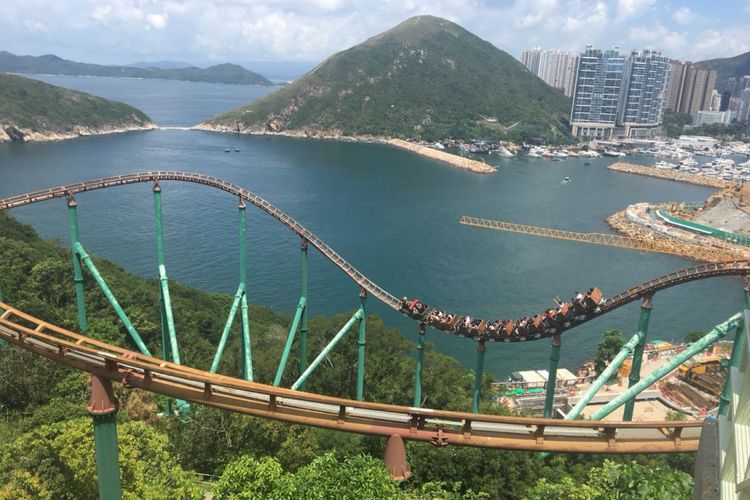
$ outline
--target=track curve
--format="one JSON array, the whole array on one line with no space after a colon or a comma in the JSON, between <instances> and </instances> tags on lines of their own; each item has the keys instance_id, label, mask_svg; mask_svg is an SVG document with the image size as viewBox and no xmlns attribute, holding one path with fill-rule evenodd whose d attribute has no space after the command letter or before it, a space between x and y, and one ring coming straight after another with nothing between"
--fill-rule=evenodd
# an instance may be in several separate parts
<instances>
[{"instance_id":1,"label":"track curve","mask_svg":"<svg viewBox=\"0 0 750 500\"><path fill-rule=\"evenodd\" d=\"M501 416L417 408L337 398L276 387L211 373L131 352L64 329L31 316L0 301L0 339L61 364L121 383L125 387L137 387L154 393L240 413L294 423L382 437L398 435L407 440L429 442L437 446L454 445L547 452L598 453L660 453L697 451L702 421L609 422Z\"/></svg>"},{"instance_id":2,"label":"track curve","mask_svg":"<svg viewBox=\"0 0 750 500\"><path fill-rule=\"evenodd\" d=\"M554 336L617 308L661 290L687 282L721 276L750 276L750 261L740 261L702 264L667 274L632 287L577 315L569 314L558 322L541 330L522 334L515 332L504 334L488 331L486 325L503 321L475 319L480 328L459 329L453 324L449 327L435 320L432 313L437 310L425 305L419 314L404 308L404 302L372 281L307 228L283 211L256 194L233 183L208 175L179 171L146 171L102 178L32 192L0 200L0 211L89 191L124 185L167 180L197 183L220 189L241 198L262 210L283 224L290 230L307 241L353 281L386 305L419 322L450 334L466 337L481 341L523 342ZM459 319L468 316L452 315Z\"/></svg>"}]
</instances>

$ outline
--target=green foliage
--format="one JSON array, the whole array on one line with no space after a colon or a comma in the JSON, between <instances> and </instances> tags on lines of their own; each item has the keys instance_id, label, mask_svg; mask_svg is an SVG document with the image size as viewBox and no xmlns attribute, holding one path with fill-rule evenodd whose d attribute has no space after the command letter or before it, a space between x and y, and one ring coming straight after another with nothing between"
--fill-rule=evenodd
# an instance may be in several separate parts
<instances>
[{"instance_id":1,"label":"green foliage","mask_svg":"<svg viewBox=\"0 0 750 500\"><path fill-rule=\"evenodd\" d=\"M326 454L316 459L293 474L284 472L280 464L274 458L266 457L259 460L244 456L230 463L214 489L215 498L220 499L327 499L331 498L360 500L369 499L394 498L399 495L398 487L391 479L381 460L362 455L350 457L339 462L333 454Z\"/></svg>"},{"instance_id":2,"label":"green foliage","mask_svg":"<svg viewBox=\"0 0 750 500\"><path fill-rule=\"evenodd\" d=\"M199 82L234 84L265 85L269 86L274 84L261 75L247 70L241 66L234 64L220 64L205 68L191 67L162 69L164 68L144 68L128 66L110 66L81 63L65 60L52 55L36 56L17 56L6 51L0 51L0 71L15 73L76 75L85 76L99 76L156 79L179 80Z\"/></svg>"},{"instance_id":3,"label":"green foliage","mask_svg":"<svg viewBox=\"0 0 750 500\"><path fill-rule=\"evenodd\" d=\"M26 492L30 495L59 499L97 499L97 487L93 437L91 418L87 417L42 426L20 436L13 441L0 446L0 484L11 485L11 492ZM141 422L126 422L118 426L119 454L122 486L124 497L134 499L198 498L200 490L190 474L182 470L167 450L167 438Z\"/></svg>"},{"instance_id":4,"label":"green foliage","mask_svg":"<svg viewBox=\"0 0 750 500\"><path fill-rule=\"evenodd\" d=\"M693 343L698 341L703 338L706 334L708 332L698 330L690 332L686 335L684 341L687 343Z\"/></svg>"},{"instance_id":5,"label":"green foliage","mask_svg":"<svg viewBox=\"0 0 750 500\"><path fill-rule=\"evenodd\" d=\"M583 500L606 499L657 499L661 500L688 499L692 496L692 479L688 474L658 465L645 466L634 461L622 463L605 460L603 466L591 468L585 483L575 481L569 477L564 477L555 482L543 477L527 490L524 496L530 500L567 499Z\"/></svg>"},{"instance_id":6,"label":"green foliage","mask_svg":"<svg viewBox=\"0 0 750 500\"><path fill-rule=\"evenodd\" d=\"M152 124L151 119L142 112L132 106L98 97L85 93L59 87L14 75L0 74L0 122L5 126L12 125L18 128L45 133L72 133L79 127L94 128L136 126L144 126Z\"/></svg>"},{"instance_id":7,"label":"green foliage","mask_svg":"<svg viewBox=\"0 0 750 500\"><path fill-rule=\"evenodd\" d=\"M662 127L664 134L669 137L675 138L688 133L685 129L689 127L691 123L691 117L689 114L679 113L669 110L665 110L663 118Z\"/></svg>"},{"instance_id":8,"label":"green foliage","mask_svg":"<svg viewBox=\"0 0 750 500\"><path fill-rule=\"evenodd\" d=\"M713 124L705 124L695 127L691 126L692 120L689 114L676 113L672 111L666 110L664 116L662 126L665 134L669 137L675 138L681 135L696 135L709 136L724 140L740 140L746 136L746 123L735 120L728 124L717 123Z\"/></svg>"},{"instance_id":9,"label":"green foliage","mask_svg":"<svg viewBox=\"0 0 750 500\"><path fill-rule=\"evenodd\" d=\"M680 410L676 411L671 411L667 412L666 419L668 421L682 421L686 420L686 418L687 414L684 412Z\"/></svg>"},{"instance_id":10,"label":"green foliage","mask_svg":"<svg viewBox=\"0 0 750 500\"><path fill-rule=\"evenodd\" d=\"M431 16L421 16L409 19L392 29L331 57L303 77L257 101L210 119L206 123L234 128L237 123L260 130L304 130L342 133L346 135L371 135L433 140L451 137L463 139L484 138L520 140L529 137L541 137L555 143L572 141L567 124L570 100L535 76L511 56L449 21ZM496 122L486 121L487 117L497 118Z\"/></svg>"},{"instance_id":11,"label":"green foliage","mask_svg":"<svg viewBox=\"0 0 750 500\"><path fill-rule=\"evenodd\" d=\"M595 370L596 368L597 373L601 373L622 348L625 343L625 339L619 330L608 330L603 333L603 339L598 346L594 356Z\"/></svg>"},{"instance_id":12,"label":"green foliage","mask_svg":"<svg viewBox=\"0 0 750 500\"><path fill-rule=\"evenodd\" d=\"M745 75L750 74L750 51L736 56L727 58L723 58L701 61L697 64L717 70L716 88L720 92L728 88L728 81L730 77L740 78Z\"/></svg>"}]
</instances>

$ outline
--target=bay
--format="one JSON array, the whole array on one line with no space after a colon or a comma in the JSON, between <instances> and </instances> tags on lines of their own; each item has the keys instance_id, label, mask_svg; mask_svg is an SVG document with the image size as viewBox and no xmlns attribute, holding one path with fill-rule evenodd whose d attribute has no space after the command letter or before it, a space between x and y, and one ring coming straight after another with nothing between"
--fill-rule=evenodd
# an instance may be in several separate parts
<instances>
[{"instance_id":1,"label":"bay","mask_svg":"<svg viewBox=\"0 0 750 500\"><path fill-rule=\"evenodd\" d=\"M679 200L698 203L712 192L708 188L607 171L611 159L568 159L558 162L527 158L487 160L500 168L498 175L480 176L382 145L285 138L227 135L198 131L156 130L53 143L0 145L0 197L87 179L144 170L184 170L205 173L232 181L267 199L308 227L375 282L396 295L414 297L441 308L475 316L515 318L550 308L554 297L569 298L575 291L597 286L608 296L653 277L694 263L680 258L493 231L458 225L460 216L469 215L576 231L609 232L603 219L631 203ZM168 276L201 289L234 293L238 280L237 200L224 193L197 185L165 181L163 191ZM142 276L157 276L151 187L143 184L78 195L81 238L86 248ZM159 125L186 126L269 92L269 88L110 78L44 77L46 81L125 101L146 111ZM249 301L292 314L299 292L299 240L263 212L248 208ZM742 307L741 281L719 277L661 292L656 295L649 338L678 341L691 330L708 329ZM358 304L357 287L315 251L310 252L309 308L312 315L351 312ZM638 323L638 304L632 304L564 334L560 365L571 368L592 356L603 330L617 328L630 337ZM485 367L499 377L520 369L547 369L549 340L513 344L488 344ZM34 226L42 236L69 243L64 199L12 210L13 216ZM428 330L428 340L466 366L474 367L477 343ZM370 298L367 312L381 315L387 325L400 329L407 338L416 338L416 325Z\"/></svg>"}]
</instances>

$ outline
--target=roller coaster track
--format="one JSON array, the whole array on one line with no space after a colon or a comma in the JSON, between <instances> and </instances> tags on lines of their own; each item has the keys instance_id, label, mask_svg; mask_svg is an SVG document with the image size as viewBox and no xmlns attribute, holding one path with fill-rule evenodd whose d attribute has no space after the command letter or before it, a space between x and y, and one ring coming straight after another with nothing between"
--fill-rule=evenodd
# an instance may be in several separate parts
<instances>
[{"instance_id":1,"label":"roller coaster track","mask_svg":"<svg viewBox=\"0 0 750 500\"><path fill-rule=\"evenodd\" d=\"M24 313L7 304L0 303L0 338L18 347L65 365L131 387L218 408L265 418L362 434L388 437L397 435L406 440L429 442L435 445L459 445L533 451L592 453L654 453L695 451L698 446L702 421L666 422L611 422L545 419L488 415L408 407L344 399L285 389L215 374L131 352L61 328Z\"/></svg>"},{"instance_id":2,"label":"roller coaster track","mask_svg":"<svg viewBox=\"0 0 750 500\"><path fill-rule=\"evenodd\" d=\"M209 175L178 171L149 171L108 177L41 190L0 200L0 211L89 191L123 185L168 180L196 183L220 189L251 203L282 223L289 229L307 241L353 281L386 305L421 322L446 332L442 325L429 321L426 314L416 315L409 314L403 309L401 300L372 281L307 228L283 211L259 196L233 183ZM597 317L602 314L659 291L687 282L721 276L750 276L750 261L740 260L726 262L702 264L663 275L630 288L611 297L598 307L545 331L525 336L508 337L487 332L466 332L446 331L449 333L479 340L514 342L539 339L556 335Z\"/></svg>"}]
</instances>

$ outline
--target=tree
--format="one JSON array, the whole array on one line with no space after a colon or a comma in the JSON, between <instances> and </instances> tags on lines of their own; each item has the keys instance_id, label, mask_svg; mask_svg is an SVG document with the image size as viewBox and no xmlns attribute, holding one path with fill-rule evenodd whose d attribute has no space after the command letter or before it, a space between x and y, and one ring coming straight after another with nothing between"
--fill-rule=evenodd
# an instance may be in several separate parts
<instances>
[{"instance_id":1,"label":"tree","mask_svg":"<svg viewBox=\"0 0 750 500\"><path fill-rule=\"evenodd\" d=\"M686 343L692 343L696 342L702 338L706 335L705 331L696 330L691 332L686 335L685 339L684 339Z\"/></svg>"},{"instance_id":2,"label":"tree","mask_svg":"<svg viewBox=\"0 0 750 500\"><path fill-rule=\"evenodd\" d=\"M621 349L625 343L625 339L618 329L605 331L603 334L603 339L599 344L595 353L594 358L595 368L597 373L601 373Z\"/></svg>"}]
</instances>

